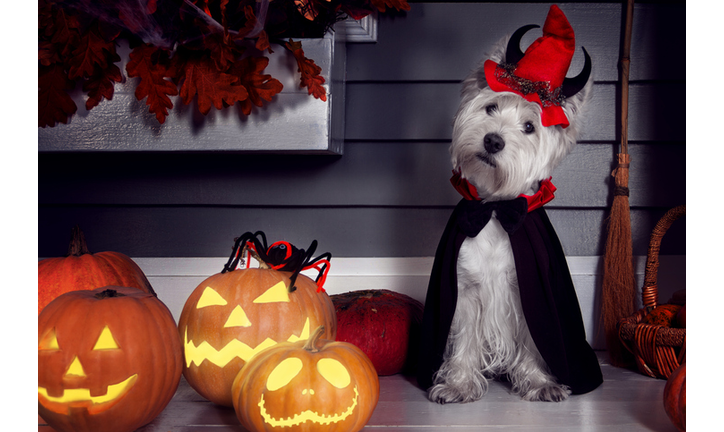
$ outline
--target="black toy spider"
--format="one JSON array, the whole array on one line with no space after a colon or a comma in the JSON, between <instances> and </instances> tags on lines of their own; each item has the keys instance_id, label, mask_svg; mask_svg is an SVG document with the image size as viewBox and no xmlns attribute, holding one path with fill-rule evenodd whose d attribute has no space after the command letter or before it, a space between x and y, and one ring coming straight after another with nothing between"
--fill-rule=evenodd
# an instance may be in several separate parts
<instances>
[{"instance_id":1,"label":"black toy spider","mask_svg":"<svg viewBox=\"0 0 724 432\"><path fill-rule=\"evenodd\" d=\"M271 269L291 272L290 281L291 285L290 292L296 290L295 283L298 276L302 271L314 268L320 272L315 280L318 287L317 292L324 291L323 287L330 265L331 255L328 251L313 259L312 256L317 247L317 240L313 241L307 250L297 248L289 242L279 241L267 247L267 241L264 232L258 231L254 233L248 232L236 238L232 253L227 263L221 273L224 273L235 270L246 263L246 268L249 268L249 255L261 263L266 263ZM247 259L242 258L247 251Z\"/></svg>"}]
</instances>

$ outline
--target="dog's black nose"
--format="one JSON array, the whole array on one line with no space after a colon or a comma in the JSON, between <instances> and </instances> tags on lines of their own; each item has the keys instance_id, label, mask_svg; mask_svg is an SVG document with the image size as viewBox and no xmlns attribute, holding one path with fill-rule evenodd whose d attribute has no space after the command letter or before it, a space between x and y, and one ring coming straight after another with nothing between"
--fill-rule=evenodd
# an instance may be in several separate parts
<instances>
[{"instance_id":1,"label":"dog's black nose","mask_svg":"<svg viewBox=\"0 0 724 432\"><path fill-rule=\"evenodd\" d=\"M488 153L493 154L501 151L505 147L505 143L502 137L496 133L492 133L485 134L484 141L484 147Z\"/></svg>"}]
</instances>

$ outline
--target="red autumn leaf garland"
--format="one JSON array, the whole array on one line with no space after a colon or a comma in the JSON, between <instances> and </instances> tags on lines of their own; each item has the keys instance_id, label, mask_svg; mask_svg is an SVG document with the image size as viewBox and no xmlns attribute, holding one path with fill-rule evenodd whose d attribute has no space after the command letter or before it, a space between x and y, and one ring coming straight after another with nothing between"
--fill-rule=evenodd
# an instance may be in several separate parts
<instances>
[{"instance_id":1,"label":"red autumn leaf garland","mask_svg":"<svg viewBox=\"0 0 724 432\"><path fill-rule=\"evenodd\" d=\"M248 93L245 87L239 84L239 77L220 71L208 57L200 57L187 60L183 63L181 74L183 78L180 90L180 94L184 103L189 104L196 95L199 111L204 115L208 113L212 105L218 110L236 104L234 103L248 99Z\"/></svg>"},{"instance_id":2,"label":"red autumn leaf garland","mask_svg":"<svg viewBox=\"0 0 724 432\"><path fill-rule=\"evenodd\" d=\"M78 109L69 92L80 83L85 94L85 108L89 111L105 99L112 100L115 83L125 81L124 74L116 64L121 60L116 51L117 38L129 38L133 48L125 69L128 76L134 78L136 99L144 101L160 123L164 123L173 104L171 97L178 95L185 105L196 99L199 111L206 115L213 106L219 109L238 104L238 109L247 116L255 106L261 107L283 89L282 83L264 72L269 63L269 59L258 55L266 51L272 55L270 40L280 43L294 55L300 75L300 87L307 87L309 94L323 101L328 100L321 68L305 55L301 44L288 37L321 37L345 14L359 20L377 8L382 13L386 8L410 10L406 0L306 0L288 1L228 0L144 0L134 1L98 0L39 0L38 16L39 108L39 127L52 127L59 123L67 123Z\"/></svg>"}]
</instances>

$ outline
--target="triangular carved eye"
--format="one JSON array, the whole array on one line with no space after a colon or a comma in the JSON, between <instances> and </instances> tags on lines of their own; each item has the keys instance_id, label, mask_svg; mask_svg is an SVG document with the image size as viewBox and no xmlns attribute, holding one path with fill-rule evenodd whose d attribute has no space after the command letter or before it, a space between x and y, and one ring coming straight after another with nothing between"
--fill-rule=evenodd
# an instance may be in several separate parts
<instances>
[{"instance_id":1,"label":"triangular carved eye","mask_svg":"<svg viewBox=\"0 0 724 432\"><path fill-rule=\"evenodd\" d=\"M254 300L253 303L265 303L286 302L290 302L288 290L286 285L282 280L267 290L261 295Z\"/></svg>"},{"instance_id":2,"label":"triangular carved eye","mask_svg":"<svg viewBox=\"0 0 724 432\"><path fill-rule=\"evenodd\" d=\"M103 350L118 349L119 347L112 334L108 326L105 326L100 335L96 343L93 348L93 350Z\"/></svg>"},{"instance_id":3,"label":"triangular carved eye","mask_svg":"<svg viewBox=\"0 0 724 432\"><path fill-rule=\"evenodd\" d=\"M40 350L60 350L56 334L55 329L51 329L50 331L46 332L40 340L38 348Z\"/></svg>"},{"instance_id":4,"label":"triangular carved eye","mask_svg":"<svg viewBox=\"0 0 724 432\"><path fill-rule=\"evenodd\" d=\"M211 287L206 287L201 296L197 304L196 308L199 309L210 306L218 305L219 306L223 306L227 304L227 301Z\"/></svg>"}]
</instances>

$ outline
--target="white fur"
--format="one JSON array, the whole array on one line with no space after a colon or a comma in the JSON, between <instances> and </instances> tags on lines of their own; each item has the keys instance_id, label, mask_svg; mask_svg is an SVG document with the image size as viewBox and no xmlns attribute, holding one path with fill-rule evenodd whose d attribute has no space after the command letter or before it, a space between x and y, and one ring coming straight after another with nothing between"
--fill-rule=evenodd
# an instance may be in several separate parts
<instances>
[{"instance_id":1,"label":"white fur","mask_svg":"<svg viewBox=\"0 0 724 432\"><path fill-rule=\"evenodd\" d=\"M494 217L476 237L466 239L461 246L457 265L458 299L442 366L435 375L427 396L438 403L468 402L480 399L487 391L489 379L505 375L511 382L513 392L528 400L557 401L565 400L571 392L567 387L556 382L533 342L522 312L516 272L509 237ZM541 180L546 179L575 145L578 132L580 110L590 97L592 77L581 92L565 101L563 108L570 122L567 128L559 126L545 127L541 126L540 107L511 92L495 92L489 89L485 81L482 62L463 82L462 100L454 122L451 152L453 167L478 190L479 196L485 201L509 200L523 194L530 195L537 191ZM506 143L502 150L492 153L486 150L483 140L488 133L495 133ZM507 37L496 46L490 58L498 63L503 59ZM495 104L495 111L485 108ZM526 134L531 125L535 131Z\"/></svg>"}]
</instances>

